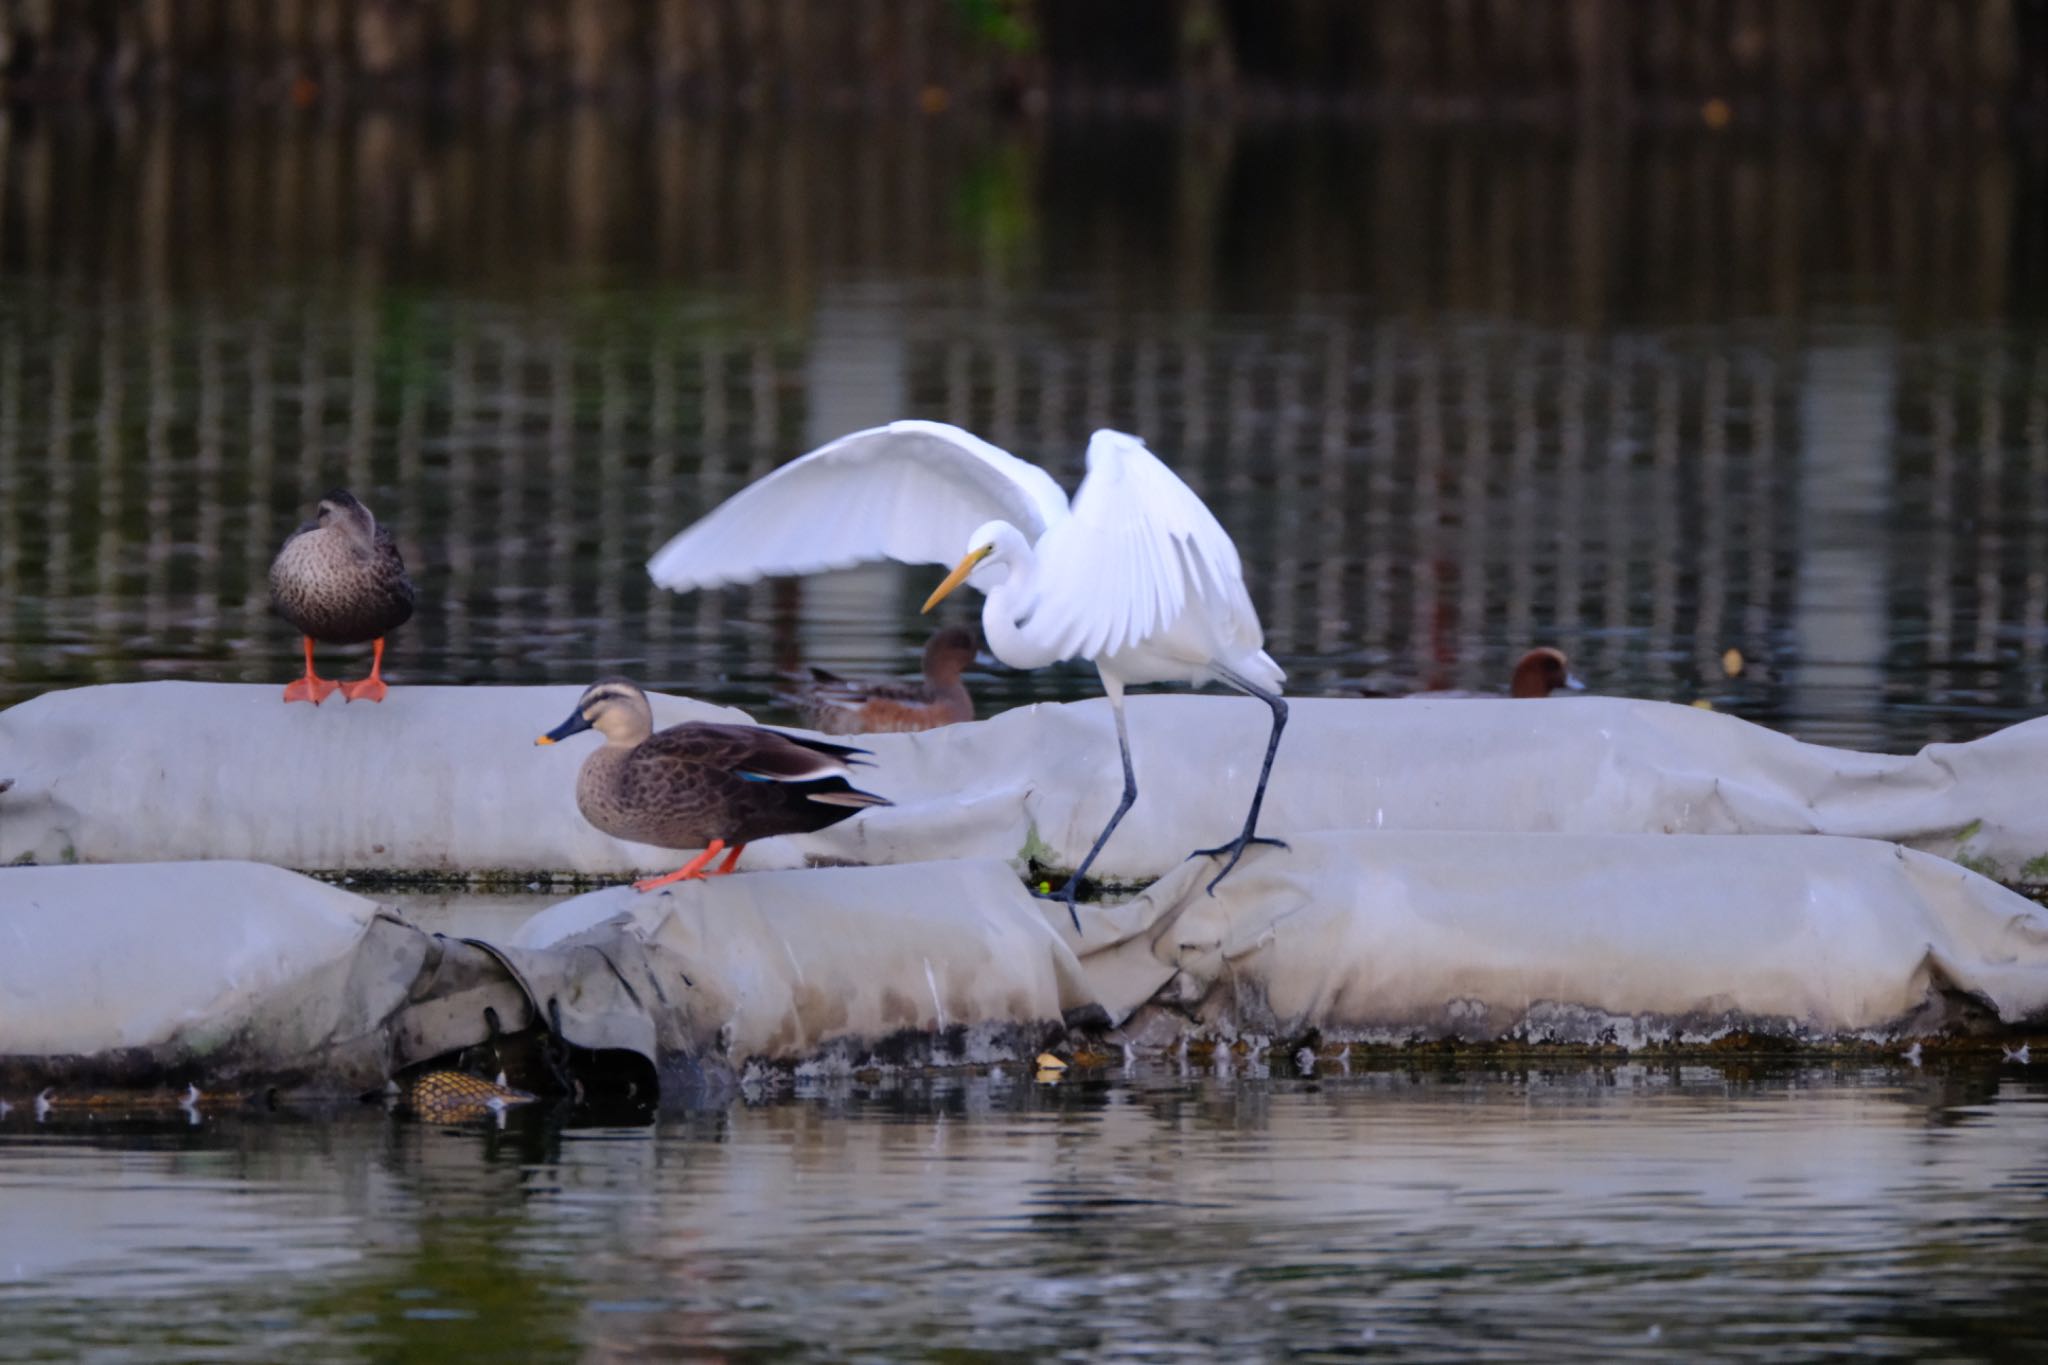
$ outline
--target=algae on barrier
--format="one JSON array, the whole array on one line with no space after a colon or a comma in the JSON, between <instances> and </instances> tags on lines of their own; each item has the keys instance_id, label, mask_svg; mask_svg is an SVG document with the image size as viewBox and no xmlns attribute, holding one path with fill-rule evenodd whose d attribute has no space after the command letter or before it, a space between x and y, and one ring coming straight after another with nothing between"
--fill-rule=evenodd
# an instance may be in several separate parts
<instances>
[{"instance_id":1,"label":"algae on barrier","mask_svg":"<svg viewBox=\"0 0 2048 1365\"><path fill-rule=\"evenodd\" d=\"M397 869L313 869L293 869L320 881L361 894L396 891L460 891L506 893L583 893L616 885L630 877L561 871L486 869L468 872Z\"/></svg>"},{"instance_id":2,"label":"algae on barrier","mask_svg":"<svg viewBox=\"0 0 2048 1365\"><path fill-rule=\"evenodd\" d=\"M1953 835L1956 845L1955 851L1949 855L1950 860L1969 871L1987 879L2004 883L1998 862L1988 856L1973 854L1966 847L1983 829L1982 817L1969 822Z\"/></svg>"},{"instance_id":3,"label":"algae on barrier","mask_svg":"<svg viewBox=\"0 0 2048 1365\"><path fill-rule=\"evenodd\" d=\"M1074 870L1052 861L1057 855L1055 850L1042 841L1034 823L1028 829L1014 861L1027 887L1037 893L1045 894L1062 885L1073 875ZM1090 877L1084 879L1076 891L1076 900L1081 903L1091 903L1113 898L1120 899L1136 895L1153 885L1157 879L1126 881Z\"/></svg>"}]
</instances>

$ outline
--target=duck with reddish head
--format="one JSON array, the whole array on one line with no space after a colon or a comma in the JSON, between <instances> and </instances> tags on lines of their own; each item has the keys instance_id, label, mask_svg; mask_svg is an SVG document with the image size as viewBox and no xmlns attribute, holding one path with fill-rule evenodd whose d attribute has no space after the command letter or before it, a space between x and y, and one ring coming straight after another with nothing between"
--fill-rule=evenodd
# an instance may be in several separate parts
<instances>
[{"instance_id":1,"label":"duck with reddish head","mask_svg":"<svg viewBox=\"0 0 2048 1365\"><path fill-rule=\"evenodd\" d=\"M1566 656L1554 647L1543 646L1531 649L1518 658L1511 675L1508 696L1515 698L1546 698L1559 691L1582 691L1587 685L1571 671ZM1412 699L1446 699L1500 697L1499 693L1464 690L1427 690L1405 694ZM1366 695L1382 695L1367 690Z\"/></svg>"},{"instance_id":2,"label":"duck with reddish head","mask_svg":"<svg viewBox=\"0 0 2048 1365\"><path fill-rule=\"evenodd\" d=\"M972 631L955 625L935 632L924 647L921 679L849 680L812 667L803 686L778 694L776 698L800 711L809 727L827 734L905 733L923 731L974 719L974 704L961 675L974 661L979 647Z\"/></svg>"}]
</instances>

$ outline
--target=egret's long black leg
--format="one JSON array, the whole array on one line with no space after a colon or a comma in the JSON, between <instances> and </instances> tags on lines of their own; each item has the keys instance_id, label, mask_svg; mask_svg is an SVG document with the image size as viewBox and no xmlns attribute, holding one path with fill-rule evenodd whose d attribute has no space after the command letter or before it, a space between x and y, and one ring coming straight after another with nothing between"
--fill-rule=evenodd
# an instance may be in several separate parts
<instances>
[{"instance_id":1,"label":"egret's long black leg","mask_svg":"<svg viewBox=\"0 0 2048 1365\"><path fill-rule=\"evenodd\" d=\"M1124 783L1122 798L1115 812L1077 868L1060 890L1046 894L1045 898L1059 900L1066 904L1077 932L1081 929L1075 899L1080 881L1136 800L1137 790L1123 704L1122 687L1105 679L1114 715L1122 763Z\"/></svg>"},{"instance_id":2,"label":"egret's long black leg","mask_svg":"<svg viewBox=\"0 0 2048 1365\"><path fill-rule=\"evenodd\" d=\"M1229 854L1223 867L1206 887L1212 896L1215 888L1236 865L1246 848L1254 844L1264 844L1284 848L1288 847L1282 840L1257 836L1255 831L1277 749L1288 715L1287 703L1279 694L1268 691L1233 673L1225 671L1219 674L1230 685L1266 703L1272 711L1273 723L1260 774L1243 830L1236 839L1214 848L1196 850L1190 857Z\"/></svg>"}]
</instances>

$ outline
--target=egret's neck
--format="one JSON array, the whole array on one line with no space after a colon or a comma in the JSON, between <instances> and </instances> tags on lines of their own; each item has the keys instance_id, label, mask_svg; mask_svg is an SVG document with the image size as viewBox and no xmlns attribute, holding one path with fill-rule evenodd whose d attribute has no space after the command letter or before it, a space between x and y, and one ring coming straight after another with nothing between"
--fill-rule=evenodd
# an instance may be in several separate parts
<instances>
[{"instance_id":1,"label":"egret's neck","mask_svg":"<svg viewBox=\"0 0 2048 1365\"><path fill-rule=\"evenodd\" d=\"M1038 591L1036 558L1030 546L1020 547L1005 554L1006 579L987 593L982 610L983 633L991 653L1009 667L1020 669L1035 669L1056 661L1058 656L1029 630L1029 620L1037 605Z\"/></svg>"}]
</instances>

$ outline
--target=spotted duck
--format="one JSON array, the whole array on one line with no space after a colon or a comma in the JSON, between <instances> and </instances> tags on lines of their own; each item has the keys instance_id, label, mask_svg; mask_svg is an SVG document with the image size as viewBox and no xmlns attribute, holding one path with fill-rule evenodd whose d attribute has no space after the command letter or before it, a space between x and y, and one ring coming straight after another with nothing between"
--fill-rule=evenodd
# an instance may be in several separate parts
<instances>
[{"instance_id":1,"label":"spotted duck","mask_svg":"<svg viewBox=\"0 0 2048 1365\"><path fill-rule=\"evenodd\" d=\"M607 742L584 759L577 781L577 804L586 821L613 837L664 848L704 850L674 873L633 883L644 892L675 881L731 874L746 844L757 839L820 830L850 817L862 808L892 804L884 798L853 788L848 779L864 750L745 725L690 722L655 732L651 707L641 687L617 677L592 684L567 720L534 742L547 745L595 728ZM715 872L705 870L721 851L727 855Z\"/></svg>"},{"instance_id":2,"label":"spotted duck","mask_svg":"<svg viewBox=\"0 0 2048 1365\"><path fill-rule=\"evenodd\" d=\"M388 689L380 674L387 635L411 618L416 597L397 547L369 509L345 489L336 489L321 500L316 517L301 526L287 539L270 567L269 582L273 609L302 633L306 673L286 686L283 700L319 703L338 689L347 700L383 701ZM314 642L343 646L374 641L373 663L368 678L350 683L318 678L314 668Z\"/></svg>"}]
</instances>

